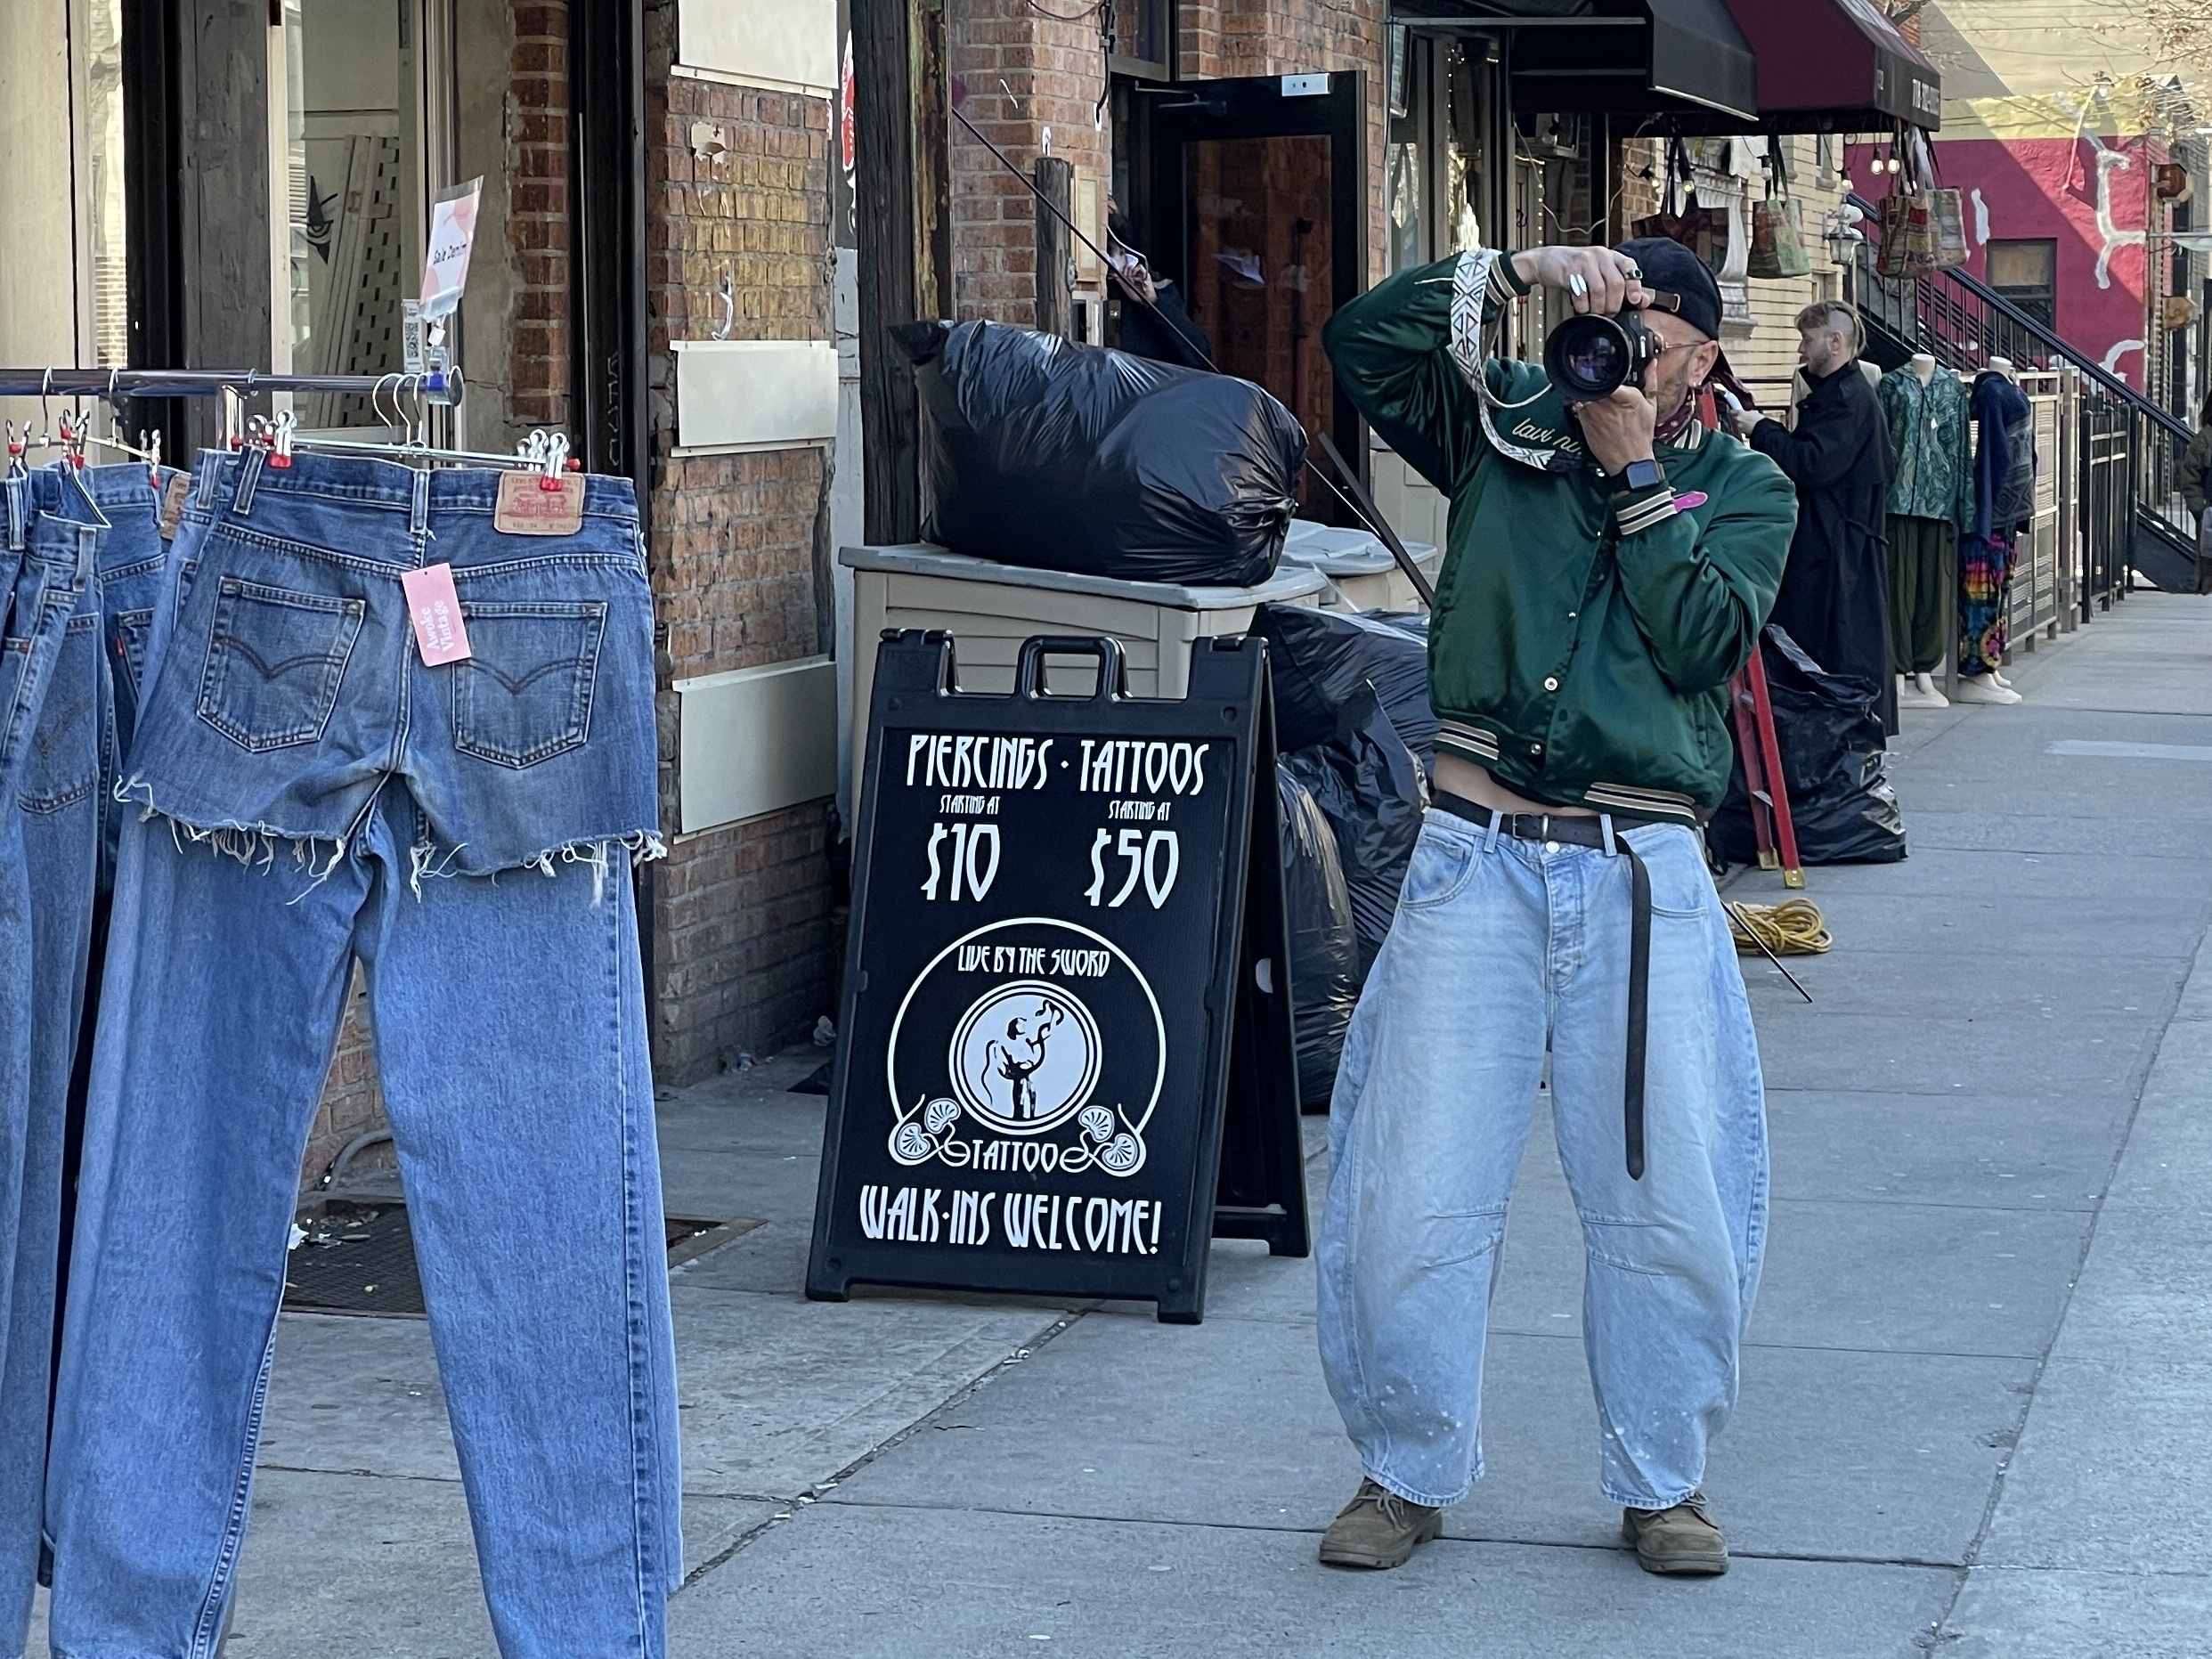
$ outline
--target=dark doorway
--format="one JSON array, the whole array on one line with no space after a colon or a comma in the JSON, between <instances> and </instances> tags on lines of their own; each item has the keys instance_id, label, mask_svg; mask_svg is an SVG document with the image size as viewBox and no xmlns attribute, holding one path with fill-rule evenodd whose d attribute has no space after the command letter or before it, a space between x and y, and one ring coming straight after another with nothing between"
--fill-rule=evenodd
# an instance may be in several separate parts
<instances>
[{"instance_id":1,"label":"dark doorway","mask_svg":"<svg viewBox=\"0 0 2212 1659\"><path fill-rule=\"evenodd\" d=\"M1322 344L1321 330L1338 305L1363 290L1367 260L1363 71L1191 82L1136 102L1150 163L1140 222L1155 269L1177 279L1192 319L1213 340L1215 362L1223 370L1261 384L1295 413L1311 439L1327 431L1343 453L1364 466L1364 425L1336 384ZM1300 516L1331 522L1338 510L1335 496L1307 470L1301 483Z\"/></svg>"}]
</instances>

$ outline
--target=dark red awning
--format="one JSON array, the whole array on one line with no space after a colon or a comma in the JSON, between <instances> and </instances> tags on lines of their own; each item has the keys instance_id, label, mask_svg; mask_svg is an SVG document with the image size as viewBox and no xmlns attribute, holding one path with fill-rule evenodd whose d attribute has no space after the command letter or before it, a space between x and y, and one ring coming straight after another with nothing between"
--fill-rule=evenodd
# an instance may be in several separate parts
<instances>
[{"instance_id":1,"label":"dark red awning","mask_svg":"<svg viewBox=\"0 0 2212 1659\"><path fill-rule=\"evenodd\" d=\"M1757 102L1762 124L1777 131L1880 131L1897 119L1933 131L1940 125L1941 77L1924 55L1902 36L1872 0L1727 0L1727 4L1757 59Z\"/></svg>"}]
</instances>

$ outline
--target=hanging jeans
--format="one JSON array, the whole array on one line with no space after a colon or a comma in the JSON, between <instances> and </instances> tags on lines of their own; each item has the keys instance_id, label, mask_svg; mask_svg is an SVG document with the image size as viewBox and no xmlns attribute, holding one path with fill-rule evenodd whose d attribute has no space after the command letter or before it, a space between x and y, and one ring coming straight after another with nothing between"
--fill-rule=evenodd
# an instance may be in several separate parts
<instances>
[{"instance_id":1,"label":"hanging jeans","mask_svg":"<svg viewBox=\"0 0 2212 1659\"><path fill-rule=\"evenodd\" d=\"M1439 1507L1459 1502L1482 1471L1479 1406L1486 1322L1509 1208L1549 1047L1554 1133L1586 1242L1582 1330L1599 1419L1602 1490L1622 1507L1656 1509L1676 1504L1701 1484L1709 1440L1726 1424L1736 1397L1738 1346L1757 1285L1766 1227L1767 1168L1763 1093L1747 1001L1725 917L1692 831L1662 825L1622 832L1648 868L1652 886L1645 1175L1625 1172L1622 1115L1631 908L1628 861L1597 849L1518 840L1432 809L1413 853L1397 915L1362 994L1347 1039L1331 1113L1332 1175L1318 1241L1320 1348L1328 1383L1368 1475L1407 1500Z\"/></svg>"},{"instance_id":2,"label":"hanging jeans","mask_svg":"<svg viewBox=\"0 0 2212 1659\"><path fill-rule=\"evenodd\" d=\"M427 1311L495 1632L507 1659L661 1655L666 1595L680 1579L676 1412L660 1189L630 862L658 851L649 594L629 484L591 478L575 534L508 534L494 525L500 476L302 455L283 469L256 451L203 472L177 542L174 634L155 663L118 793L142 810L124 824L83 1162L52 1468L53 1648L67 1659L208 1659L219 1638L244 1529L299 1169L357 957L365 971L379 1076L394 1126ZM451 565L471 657L428 668L413 646L401 574L430 565Z\"/></svg>"},{"instance_id":3,"label":"hanging jeans","mask_svg":"<svg viewBox=\"0 0 2212 1659\"><path fill-rule=\"evenodd\" d=\"M66 1270L73 1143L72 1103L81 1126L80 1055L102 937L99 921L123 810L110 796L134 703L148 621L167 560L156 516L157 484L145 466L49 468L21 481L28 507L26 547L53 567L89 569L91 580L77 590L45 687L13 804L20 866L30 892L30 1067L23 1108L20 1161L10 1166L15 1224L12 1287L0 1360L0 1653L20 1650L38 1562L59 1284Z\"/></svg>"},{"instance_id":4,"label":"hanging jeans","mask_svg":"<svg viewBox=\"0 0 2212 1659\"><path fill-rule=\"evenodd\" d=\"M99 613L94 579L98 531L55 516L61 492L88 507L73 481L51 469L12 476L4 483L4 552L0 552L0 1653L20 1654L27 1633L37 1568L53 1351L62 1113L69 1079L97 845Z\"/></svg>"}]
</instances>

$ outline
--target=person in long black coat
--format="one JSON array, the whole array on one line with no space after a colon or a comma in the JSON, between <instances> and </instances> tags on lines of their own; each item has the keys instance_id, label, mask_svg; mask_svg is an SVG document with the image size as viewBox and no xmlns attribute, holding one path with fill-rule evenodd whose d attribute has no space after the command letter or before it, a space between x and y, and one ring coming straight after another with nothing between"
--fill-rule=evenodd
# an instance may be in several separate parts
<instances>
[{"instance_id":1,"label":"person in long black coat","mask_svg":"<svg viewBox=\"0 0 2212 1659\"><path fill-rule=\"evenodd\" d=\"M1819 302L1799 313L1800 360L1812 386L1792 429L1769 417L1745 415L1739 426L1752 446L1772 458L1797 487L1801 508L1778 596L1770 618L1825 669L1865 679L1877 688L1885 730L1897 730L1884 528L1887 490L1892 469L1886 425L1872 386L1857 360L1860 325L1854 309L1841 302Z\"/></svg>"},{"instance_id":2,"label":"person in long black coat","mask_svg":"<svg viewBox=\"0 0 2212 1659\"><path fill-rule=\"evenodd\" d=\"M1124 297L1118 346L1129 354L1184 367L1213 370L1210 339L1191 318L1174 281L1153 276L1143 256L1129 242L1133 231L1117 205L1110 205L1110 275L1114 289Z\"/></svg>"}]
</instances>

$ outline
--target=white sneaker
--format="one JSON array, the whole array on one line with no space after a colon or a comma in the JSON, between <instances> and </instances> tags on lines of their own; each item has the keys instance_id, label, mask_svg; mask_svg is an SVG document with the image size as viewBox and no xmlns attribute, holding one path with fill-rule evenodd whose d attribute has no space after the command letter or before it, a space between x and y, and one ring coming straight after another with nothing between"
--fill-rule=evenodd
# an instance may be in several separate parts
<instances>
[{"instance_id":1,"label":"white sneaker","mask_svg":"<svg viewBox=\"0 0 2212 1659\"><path fill-rule=\"evenodd\" d=\"M1931 685L1925 691L1921 688L1915 677L1900 675L1898 680L1898 702L1900 708L1938 709L1949 706L1948 700Z\"/></svg>"},{"instance_id":2,"label":"white sneaker","mask_svg":"<svg viewBox=\"0 0 2212 1659\"><path fill-rule=\"evenodd\" d=\"M1988 676L1975 676L1961 680L1956 690L1956 700L1962 703L1979 703L2005 705L2017 704L2023 701L2021 694L2005 686L1990 683Z\"/></svg>"},{"instance_id":3,"label":"white sneaker","mask_svg":"<svg viewBox=\"0 0 2212 1659\"><path fill-rule=\"evenodd\" d=\"M1997 687L2008 690L2014 689L2013 683L2005 677L1999 671L1993 669L1988 671L1988 679Z\"/></svg>"}]
</instances>

